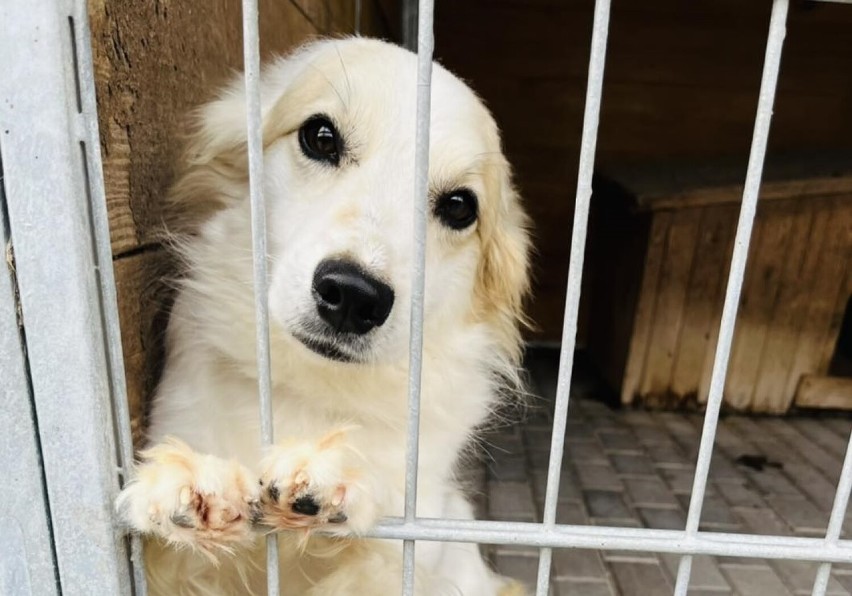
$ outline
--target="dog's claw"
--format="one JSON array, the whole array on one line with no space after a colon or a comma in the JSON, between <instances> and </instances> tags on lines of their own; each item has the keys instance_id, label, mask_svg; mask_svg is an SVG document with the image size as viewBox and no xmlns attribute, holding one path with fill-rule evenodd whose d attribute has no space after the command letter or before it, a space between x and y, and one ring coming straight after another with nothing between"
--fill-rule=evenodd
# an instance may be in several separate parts
<instances>
[{"instance_id":1,"label":"dog's claw","mask_svg":"<svg viewBox=\"0 0 852 596\"><path fill-rule=\"evenodd\" d=\"M342 512L338 512L338 513L330 517L328 520L329 523L337 524L344 523L349 519L346 514Z\"/></svg>"},{"instance_id":2,"label":"dog's claw","mask_svg":"<svg viewBox=\"0 0 852 596\"><path fill-rule=\"evenodd\" d=\"M258 525L263 519L264 515L262 505L260 500L254 500L249 503L249 508L250 513L249 518L252 525Z\"/></svg>"},{"instance_id":3,"label":"dog's claw","mask_svg":"<svg viewBox=\"0 0 852 596\"><path fill-rule=\"evenodd\" d=\"M170 516L170 521L177 526L184 528L191 529L195 527L195 524L192 518L185 514L175 513Z\"/></svg>"},{"instance_id":4,"label":"dog's claw","mask_svg":"<svg viewBox=\"0 0 852 596\"><path fill-rule=\"evenodd\" d=\"M280 497L280 490L275 482L270 482L267 490L270 500L277 503Z\"/></svg>"}]
</instances>

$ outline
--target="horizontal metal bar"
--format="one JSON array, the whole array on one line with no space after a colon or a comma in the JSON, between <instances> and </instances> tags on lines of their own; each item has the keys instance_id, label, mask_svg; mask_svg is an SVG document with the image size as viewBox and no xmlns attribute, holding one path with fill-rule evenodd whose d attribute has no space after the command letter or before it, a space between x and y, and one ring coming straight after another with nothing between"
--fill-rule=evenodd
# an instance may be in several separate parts
<instances>
[{"instance_id":1,"label":"horizontal metal bar","mask_svg":"<svg viewBox=\"0 0 852 596\"><path fill-rule=\"evenodd\" d=\"M454 520L421 518L413 522L406 522L401 518L386 518L366 536L383 539L473 543L558 548L573 548L603 550L612 550L797 560L839 563L852 563L852 540L841 540L828 545L823 539L766 535L699 532L691 535L684 530L666 530L573 525L559 525L549 528L537 523Z\"/></svg>"}]
</instances>

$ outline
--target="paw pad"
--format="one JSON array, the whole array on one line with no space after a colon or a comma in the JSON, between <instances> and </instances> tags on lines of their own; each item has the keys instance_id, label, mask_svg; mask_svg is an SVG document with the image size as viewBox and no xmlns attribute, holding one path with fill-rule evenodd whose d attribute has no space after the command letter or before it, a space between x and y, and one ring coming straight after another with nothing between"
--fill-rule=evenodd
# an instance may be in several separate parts
<instances>
[{"instance_id":1,"label":"paw pad","mask_svg":"<svg viewBox=\"0 0 852 596\"><path fill-rule=\"evenodd\" d=\"M309 516L316 516L320 511L320 506L311 495L308 495L297 498L294 502L292 506L293 511L297 513Z\"/></svg>"},{"instance_id":2,"label":"paw pad","mask_svg":"<svg viewBox=\"0 0 852 596\"><path fill-rule=\"evenodd\" d=\"M348 517L344 511L346 488L342 486L326 489L316 485L303 469L293 475L291 480L261 480L260 485L265 487L262 498L264 509L263 523L273 527L286 528L308 528L328 524L341 524L347 521Z\"/></svg>"}]
</instances>

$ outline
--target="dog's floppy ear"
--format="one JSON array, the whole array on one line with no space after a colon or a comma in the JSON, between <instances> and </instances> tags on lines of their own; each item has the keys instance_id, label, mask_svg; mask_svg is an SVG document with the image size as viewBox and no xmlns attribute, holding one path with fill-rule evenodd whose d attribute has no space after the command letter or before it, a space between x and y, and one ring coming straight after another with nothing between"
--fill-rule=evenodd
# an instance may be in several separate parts
<instances>
[{"instance_id":1,"label":"dog's floppy ear","mask_svg":"<svg viewBox=\"0 0 852 596\"><path fill-rule=\"evenodd\" d=\"M242 198L248 179L246 145L245 100L240 88L239 81L235 80L219 97L196 111L185 135L184 145L176 180L170 191L166 205L166 224L171 232L190 232L213 213Z\"/></svg>"},{"instance_id":2,"label":"dog's floppy ear","mask_svg":"<svg viewBox=\"0 0 852 596\"><path fill-rule=\"evenodd\" d=\"M491 203L483 210L480 231L482 246L482 256L478 270L477 291L481 306L496 325L501 349L514 365L518 364L521 356L521 328L530 324L524 312L524 301L529 291L530 227L529 219L522 207L519 196L512 183L509 165L501 154L489 169L487 185Z\"/></svg>"},{"instance_id":3,"label":"dog's floppy ear","mask_svg":"<svg viewBox=\"0 0 852 596\"><path fill-rule=\"evenodd\" d=\"M245 199L248 180L246 105L243 75L236 75L213 101L206 104L194 113L185 137L178 175L170 193L166 208L167 226L179 232L190 232L214 212ZM292 123L286 114L288 104L302 105L306 102L293 93L310 93L291 85L309 62L312 54L323 42L304 44L293 53L278 59L265 68L264 72L272 71L271 79L275 81L278 97L265 97L263 120L263 137L264 149L286 132Z\"/></svg>"}]
</instances>

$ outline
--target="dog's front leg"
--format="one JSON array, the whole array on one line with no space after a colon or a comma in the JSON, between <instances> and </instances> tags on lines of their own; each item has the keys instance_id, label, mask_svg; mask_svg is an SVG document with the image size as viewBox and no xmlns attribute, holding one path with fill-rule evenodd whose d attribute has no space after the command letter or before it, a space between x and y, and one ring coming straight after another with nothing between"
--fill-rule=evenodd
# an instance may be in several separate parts
<instances>
[{"instance_id":1,"label":"dog's front leg","mask_svg":"<svg viewBox=\"0 0 852 596\"><path fill-rule=\"evenodd\" d=\"M251 545L256 539L254 525L260 516L260 489L256 476L235 460L227 460L193 451L189 446L177 440L169 439L140 453L142 461L137 467L134 480L125 487L117 499L117 508L122 519L133 530L142 534L157 536L176 546L188 546L213 557L220 551L231 552L235 547Z\"/></svg>"},{"instance_id":2,"label":"dog's front leg","mask_svg":"<svg viewBox=\"0 0 852 596\"><path fill-rule=\"evenodd\" d=\"M272 448L261 464L261 497L263 512L263 523L275 529L319 529L334 534L362 533L371 527L377 519L380 499L377 485L368 469L367 463L350 441L351 429L341 428L332 431L316 441L292 440L282 442Z\"/></svg>"}]
</instances>

